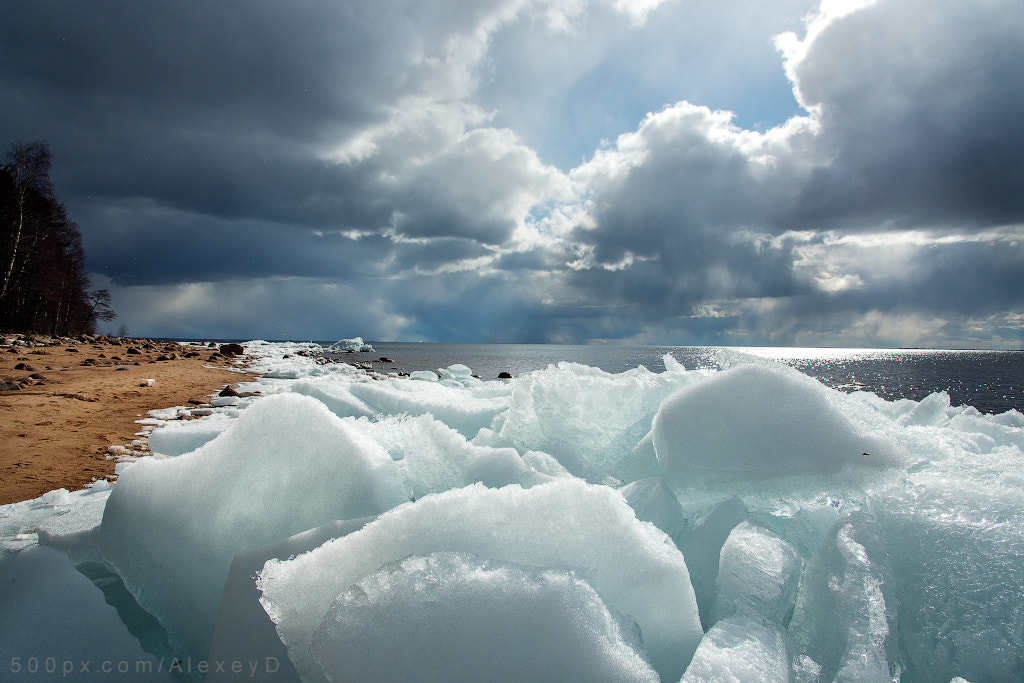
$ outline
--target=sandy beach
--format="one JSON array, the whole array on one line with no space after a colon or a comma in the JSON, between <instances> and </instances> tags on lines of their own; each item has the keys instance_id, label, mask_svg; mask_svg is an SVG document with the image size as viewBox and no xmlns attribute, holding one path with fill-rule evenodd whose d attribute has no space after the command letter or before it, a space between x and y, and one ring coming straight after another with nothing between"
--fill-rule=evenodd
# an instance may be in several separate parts
<instances>
[{"instance_id":1,"label":"sandy beach","mask_svg":"<svg viewBox=\"0 0 1024 683\"><path fill-rule=\"evenodd\" d=\"M142 427L135 422L153 409L206 402L227 385L251 380L242 358L213 355L217 348L178 345L138 339L80 338L73 340L39 337L33 342L0 345L0 381L25 385L16 390L0 390L0 505L25 500L58 488L79 489L95 479L114 475L115 461L107 457L109 445L131 446ZM18 337L11 335L0 340L8 343Z\"/></svg>"}]
</instances>

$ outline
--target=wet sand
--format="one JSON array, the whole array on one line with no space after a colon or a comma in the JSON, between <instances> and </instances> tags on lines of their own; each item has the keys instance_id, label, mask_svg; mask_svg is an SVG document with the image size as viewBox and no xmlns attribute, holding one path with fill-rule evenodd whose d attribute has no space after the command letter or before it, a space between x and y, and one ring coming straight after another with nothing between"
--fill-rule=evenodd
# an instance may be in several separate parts
<instances>
[{"instance_id":1,"label":"wet sand","mask_svg":"<svg viewBox=\"0 0 1024 683\"><path fill-rule=\"evenodd\" d=\"M0 505L30 499L57 488L79 489L96 479L114 475L115 461L108 458L106 449L113 444L130 447L143 427L136 423L150 410L206 402L228 384L253 380L253 376L245 372L244 358L211 357L216 348L168 345L162 342L128 339L64 340L50 346L56 339L39 337L36 346L0 345L0 381L32 381L30 375L41 375L42 379L16 390L0 390ZM28 365L30 369L15 369L20 364ZM145 380L155 380L150 387Z\"/></svg>"}]
</instances>

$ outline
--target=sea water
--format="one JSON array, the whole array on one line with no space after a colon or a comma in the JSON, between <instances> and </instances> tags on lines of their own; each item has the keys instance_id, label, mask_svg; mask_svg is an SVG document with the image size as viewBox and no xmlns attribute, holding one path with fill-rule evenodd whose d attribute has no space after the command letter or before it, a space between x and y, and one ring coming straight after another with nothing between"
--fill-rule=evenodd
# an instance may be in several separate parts
<instances>
[{"instance_id":1,"label":"sea water","mask_svg":"<svg viewBox=\"0 0 1024 683\"><path fill-rule=\"evenodd\" d=\"M371 342L375 351L358 353L329 353L330 357L347 362L371 363L376 370L408 373L420 370L436 370L458 362L468 366L482 379L495 379L502 371L517 376L561 362L573 362L618 374L641 365L654 372L664 372L663 357L668 353L688 369L719 368L724 362L733 364L760 358L790 365L830 387L847 391L864 390L890 400L903 399L920 400L935 392L947 391L953 405L970 405L985 413L999 413L1011 409L1024 410L1024 351L1015 351L764 347L760 348L659 346L599 344L579 345L511 344L447 344L404 342ZM393 363L379 363L381 357L389 358ZM326 349L333 342L319 342Z\"/></svg>"}]
</instances>

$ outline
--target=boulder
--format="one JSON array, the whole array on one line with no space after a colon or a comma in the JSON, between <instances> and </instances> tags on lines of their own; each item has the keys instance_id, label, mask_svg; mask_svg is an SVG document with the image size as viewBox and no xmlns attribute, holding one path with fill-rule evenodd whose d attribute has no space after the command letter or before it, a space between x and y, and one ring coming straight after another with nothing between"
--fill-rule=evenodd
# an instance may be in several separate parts
<instances>
[{"instance_id":1,"label":"boulder","mask_svg":"<svg viewBox=\"0 0 1024 683\"><path fill-rule=\"evenodd\" d=\"M235 356L244 355L245 351L242 345L236 343L220 344L219 351L220 354L226 356Z\"/></svg>"}]
</instances>

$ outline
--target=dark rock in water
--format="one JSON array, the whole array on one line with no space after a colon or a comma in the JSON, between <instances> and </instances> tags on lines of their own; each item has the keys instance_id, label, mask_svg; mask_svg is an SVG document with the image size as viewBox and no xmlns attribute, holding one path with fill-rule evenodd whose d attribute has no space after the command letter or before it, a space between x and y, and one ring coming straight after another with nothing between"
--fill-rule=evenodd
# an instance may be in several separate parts
<instances>
[{"instance_id":1,"label":"dark rock in water","mask_svg":"<svg viewBox=\"0 0 1024 683\"><path fill-rule=\"evenodd\" d=\"M381 357L377 360L382 363L393 363L395 362L391 359L387 357Z\"/></svg>"},{"instance_id":2,"label":"dark rock in water","mask_svg":"<svg viewBox=\"0 0 1024 683\"><path fill-rule=\"evenodd\" d=\"M509 372L503 371L499 373L497 377L500 379L512 379L513 377Z\"/></svg>"},{"instance_id":3,"label":"dark rock in water","mask_svg":"<svg viewBox=\"0 0 1024 683\"><path fill-rule=\"evenodd\" d=\"M233 397L238 396L238 392L230 386L225 386L218 395L222 397Z\"/></svg>"},{"instance_id":4,"label":"dark rock in water","mask_svg":"<svg viewBox=\"0 0 1024 683\"><path fill-rule=\"evenodd\" d=\"M220 344L219 351L220 354L226 356L235 356L244 355L245 351L242 345L236 343Z\"/></svg>"}]
</instances>

